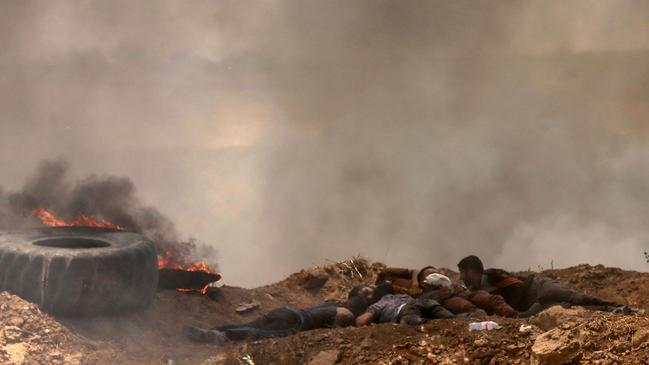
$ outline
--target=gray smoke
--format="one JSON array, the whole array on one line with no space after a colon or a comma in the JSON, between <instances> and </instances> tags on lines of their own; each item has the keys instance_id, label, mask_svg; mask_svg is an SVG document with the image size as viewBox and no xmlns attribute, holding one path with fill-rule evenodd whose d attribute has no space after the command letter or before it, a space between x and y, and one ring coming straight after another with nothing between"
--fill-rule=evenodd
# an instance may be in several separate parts
<instances>
[{"instance_id":1,"label":"gray smoke","mask_svg":"<svg viewBox=\"0 0 649 365\"><path fill-rule=\"evenodd\" d=\"M649 3L641 0L574 1L557 3L472 1L198 1L190 2L164 1L3 2L0 14L0 162L5 198L15 191L37 163L48 156L61 156L70 163L69 179L84 181L83 175L126 176L137 186L141 206L152 205L174 222L180 236L198 236L218 249L225 282L244 285L267 283L305 266L360 253L393 265L419 267L428 264L452 266L467 253L481 254L486 264L518 269L591 263L646 269L642 253L648 248L649 140ZM6 216L8 207L0 207L0 215Z\"/></svg>"},{"instance_id":2,"label":"gray smoke","mask_svg":"<svg viewBox=\"0 0 649 365\"><path fill-rule=\"evenodd\" d=\"M68 224L81 215L95 218L98 222L106 221L120 226L129 231L144 234L155 242L159 253L180 262L199 258L208 261L216 269L215 250L209 247L207 249L195 239L182 240L171 220L154 208L143 204L137 196L133 182L127 178L92 175L75 182L68 179L68 164L63 160L51 160L42 162L34 174L25 183L20 191L0 194L0 229L33 228L42 226L40 219L33 212L38 209L46 209L58 219Z\"/></svg>"}]
</instances>

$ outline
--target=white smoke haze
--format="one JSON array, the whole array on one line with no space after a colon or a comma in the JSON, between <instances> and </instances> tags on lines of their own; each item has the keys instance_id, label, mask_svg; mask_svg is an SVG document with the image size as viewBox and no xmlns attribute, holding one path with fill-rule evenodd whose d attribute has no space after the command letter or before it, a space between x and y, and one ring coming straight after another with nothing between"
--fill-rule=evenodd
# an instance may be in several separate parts
<instances>
[{"instance_id":1,"label":"white smoke haze","mask_svg":"<svg viewBox=\"0 0 649 365\"><path fill-rule=\"evenodd\" d=\"M225 283L250 286L271 282L304 266L359 253L392 265L418 267L428 264L452 267L466 254L479 254L487 265L516 269L595 263L647 270L642 252L649 249L649 3L640 0L543 2L443 1L89 1L4 1L0 7L0 162L0 198L20 190L42 161L63 158L68 164L67 180L83 181L87 175L128 177L142 206L153 206L176 226L178 237L194 237L216 248ZM0 216L9 214L0 203Z\"/></svg>"}]
</instances>

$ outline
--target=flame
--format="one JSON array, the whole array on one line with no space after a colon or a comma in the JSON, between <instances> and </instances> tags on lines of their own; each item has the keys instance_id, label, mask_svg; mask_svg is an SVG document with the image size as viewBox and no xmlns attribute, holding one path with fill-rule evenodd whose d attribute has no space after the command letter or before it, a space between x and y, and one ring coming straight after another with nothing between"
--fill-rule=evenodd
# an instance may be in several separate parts
<instances>
[{"instance_id":1,"label":"flame","mask_svg":"<svg viewBox=\"0 0 649 365\"><path fill-rule=\"evenodd\" d=\"M172 255L170 251L166 251L164 256L158 256L158 265L159 269L168 269L183 270L193 272L201 271L210 274L220 274L212 269L206 264L203 262L196 262L190 263L183 261L184 262L179 262L171 258ZM210 284L206 284L202 289L193 289L177 288L176 290L180 292L192 292L197 291L204 295L208 292Z\"/></svg>"},{"instance_id":2,"label":"flame","mask_svg":"<svg viewBox=\"0 0 649 365\"><path fill-rule=\"evenodd\" d=\"M33 215L38 217L44 225L54 227L93 227L110 228L120 230L125 230L125 228L107 221L104 219L98 220L94 216L79 215L73 218L72 222L68 222L56 218L53 213L44 208L40 208L32 211ZM172 252L166 251L163 256L158 255L158 265L159 269L170 269L183 270L192 272L201 271L210 274L219 274L203 262L198 262L190 263L185 261L179 262L172 258ZM182 292L192 292L197 291L202 294L206 294L210 285L208 284L200 290L178 288L177 291Z\"/></svg>"},{"instance_id":3,"label":"flame","mask_svg":"<svg viewBox=\"0 0 649 365\"><path fill-rule=\"evenodd\" d=\"M55 227L93 227L108 228L120 230L125 230L125 228L123 227L109 222L104 219L98 220L94 216L79 215L73 218L72 222L68 222L56 218L49 210L42 208L31 211L33 215L38 217L44 225Z\"/></svg>"}]
</instances>

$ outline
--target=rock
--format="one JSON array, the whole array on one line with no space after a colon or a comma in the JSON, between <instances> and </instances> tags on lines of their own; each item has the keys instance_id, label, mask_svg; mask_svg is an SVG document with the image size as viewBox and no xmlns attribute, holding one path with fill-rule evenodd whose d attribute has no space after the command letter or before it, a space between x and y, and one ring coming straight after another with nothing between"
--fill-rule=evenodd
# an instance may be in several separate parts
<instances>
[{"instance_id":1,"label":"rock","mask_svg":"<svg viewBox=\"0 0 649 365\"><path fill-rule=\"evenodd\" d=\"M579 343L575 340L571 339L571 334L558 329L554 329L543 334L537 337L532 347L532 351L537 358L543 363L554 364L565 364L575 360L579 357Z\"/></svg>"},{"instance_id":2,"label":"rock","mask_svg":"<svg viewBox=\"0 0 649 365\"><path fill-rule=\"evenodd\" d=\"M340 356L340 352L337 350L326 350L320 352L310 360L309 365L332 365L339 361Z\"/></svg>"},{"instance_id":3,"label":"rock","mask_svg":"<svg viewBox=\"0 0 649 365\"><path fill-rule=\"evenodd\" d=\"M13 326L5 326L4 329L4 337L7 342L10 343L18 342L22 338L23 334L22 330L20 328Z\"/></svg>"},{"instance_id":4,"label":"rock","mask_svg":"<svg viewBox=\"0 0 649 365\"><path fill-rule=\"evenodd\" d=\"M260 304L256 302L252 301L252 302L240 304L235 310L237 313L241 314L250 312L256 310L260 308Z\"/></svg>"},{"instance_id":5,"label":"rock","mask_svg":"<svg viewBox=\"0 0 649 365\"><path fill-rule=\"evenodd\" d=\"M14 316L10 318L9 319L7 322L9 325L17 327L23 327L21 326L25 323L24 319L16 316Z\"/></svg>"},{"instance_id":6,"label":"rock","mask_svg":"<svg viewBox=\"0 0 649 365\"><path fill-rule=\"evenodd\" d=\"M66 356L63 362L67 365L80 365L83 359L83 355L80 353L75 353Z\"/></svg>"},{"instance_id":7,"label":"rock","mask_svg":"<svg viewBox=\"0 0 649 365\"><path fill-rule=\"evenodd\" d=\"M474 341L474 345L477 347L482 347L488 345L488 340L484 338L481 338Z\"/></svg>"},{"instance_id":8,"label":"rock","mask_svg":"<svg viewBox=\"0 0 649 365\"><path fill-rule=\"evenodd\" d=\"M639 347L649 342L649 328L640 328L633 334L632 339L632 343L633 347Z\"/></svg>"},{"instance_id":9,"label":"rock","mask_svg":"<svg viewBox=\"0 0 649 365\"><path fill-rule=\"evenodd\" d=\"M543 311L531 319L530 323L534 324L543 330L548 331L560 326L568 328L572 326L576 322L582 320L587 313L587 310L581 307L574 307L566 309L558 305L549 308Z\"/></svg>"},{"instance_id":10,"label":"rock","mask_svg":"<svg viewBox=\"0 0 649 365\"><path fill-rule=\"evenodd\" d=\"M16 343L14 344L7 344L4 348L8 355L11 362L10 363L15 365L19 365L24 363L26 355L28 351L27 345L24 343Z\"/></svg>"}]
</instances>

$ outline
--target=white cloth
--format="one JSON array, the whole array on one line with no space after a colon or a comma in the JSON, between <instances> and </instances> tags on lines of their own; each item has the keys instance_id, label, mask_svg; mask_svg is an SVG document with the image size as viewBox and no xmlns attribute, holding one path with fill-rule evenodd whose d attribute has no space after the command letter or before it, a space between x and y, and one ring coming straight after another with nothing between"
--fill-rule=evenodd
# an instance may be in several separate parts
<instances>
[{"instance_id":1,"label":"white cloth","mask_svg":"<svg viewBox=\"0 0 649 365\"><path fill-rule=\"evenodd\" d=\"M433 287L450 287L452 283L450 279L446 276L438 273L432 273L427 276L424 280L425 283Z\"/></svg>"}]
</instances>

